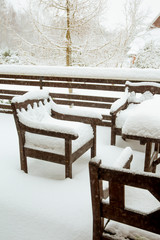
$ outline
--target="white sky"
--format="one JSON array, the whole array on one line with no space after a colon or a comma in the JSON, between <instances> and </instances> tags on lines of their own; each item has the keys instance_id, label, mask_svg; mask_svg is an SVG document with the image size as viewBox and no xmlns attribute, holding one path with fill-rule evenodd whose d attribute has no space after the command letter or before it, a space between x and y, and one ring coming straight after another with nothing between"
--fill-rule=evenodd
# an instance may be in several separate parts
<instances>
[{"instance_id":1,"label":"white sky","mask_svg":"<svg viewBox=\"0 0 160 240\"><path fill-rule=\"evenodd\" d=\"M108 10L104 17L104 21L106 20L112 24L112 26L114 25L116 26L122 22L123 22L122 17L123 19L122 11L123 11L122 7L125 0L105 0L108 1ZM155 18L160 12L160 0L143 0L143 6L144 10L148 9L150 13L151 19ZM21 10L27 6L27 1L30 1L28 0L5 0L11 2L15 7L15 9L17 9Z\"/></svg>"},{"instance_id":2,"label":"white sky","mask_svg":"<svg viewBox=\"0 0 160 240\"><path fill-rule=\"evenodd\" d=\"M103 25L105 29L106 25L107 23L107 29L109 30L113 30L119 26L123 24L124 17L123 16L123 5L125 1L126 0L108 0L108 2L107 9L108 7L107 13L100 19L100 23L102 27ZM160 12L160 0L143 0L142 9L142 11L147 11L148 9L148 14L149 14L147 23L152 21Z\"/></svg>"}]
</instances>

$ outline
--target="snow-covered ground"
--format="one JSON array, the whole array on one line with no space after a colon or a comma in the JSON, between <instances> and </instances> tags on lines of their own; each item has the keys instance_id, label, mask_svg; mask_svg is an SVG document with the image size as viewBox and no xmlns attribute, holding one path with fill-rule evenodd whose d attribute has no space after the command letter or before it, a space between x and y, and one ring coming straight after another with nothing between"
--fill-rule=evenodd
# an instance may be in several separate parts
<instances>
[{"instance_id":1,"label":"snow-covered ground","mask_svg":"<svg viewBox=\"0 0 160 240\"><path fill-rule=\"evenodd\" d=\"M14 122L12 115L6 114L0 114L0 239L5 240L92 240L92 213L90 191L88 164L90 157L89 151L73 164L73 179L64 179L64 166L52 163L30 159L28 160L29 164L29 175L20 170L19 159L18 139ZM144 146L140 146L139 143L131 140L124 142L119 136L117 142L117 146L110 146L110 128L98 127L98 137L97 141L98 145L98 158L102 159L103 164L112 165L125 146L131 146L134 152L134 157L131 168L138 171L143 170L144 150ZM135 194L135 200L131 196L136 190L132 188L128 192L127 198L129 207L139 209L145 211L157 207L157 202L150 196L148 192L139 190L139 194ZM129 239L126 237L133 237L133 239L145 239L158 240L160 237L154 234L111 222L110 229L117 232L118 239ZM147 199L149 202L147 206Z\"/></svg>"}]
</instances>

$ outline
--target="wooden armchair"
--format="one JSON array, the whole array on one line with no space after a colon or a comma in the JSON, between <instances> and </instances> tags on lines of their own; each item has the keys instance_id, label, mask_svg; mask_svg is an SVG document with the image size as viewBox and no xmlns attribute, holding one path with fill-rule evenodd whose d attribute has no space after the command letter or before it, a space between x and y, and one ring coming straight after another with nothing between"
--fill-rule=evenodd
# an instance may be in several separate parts
<instances>
[{"instance_id":1,"label":"wooden armchair","mask_svg":"<svg viewBox=\"0 0 160 240\"><path fill-rule=\"evenodd\" d=\"M84 112L83 110L76 112L66 107L57 106L49 95L48 91L41 90L29 92L21 96L13 98L11 103L13 111L19 139L20 157L21 169L28 173L27 164L27 157L63 164L65 167L65 177L72 178L72 163L76 160L89 149L91 149L91 157L96 156L96 125L98 121L101 121L101 116L91 112Z\"/></svg>"},{"instance_id":2,"label":"wooden armchair","mask_svg":"<svg viewBox=\"0 0 160 240\"><path fill-rule=\"evenodd\" d=\"M101 165L101 161L94 161L89 162L90 177L91 193L92 200L93 220L93 240L116 239L120 239L118 234L116 232L116 228L113 233L109 231L108 226L111 220L145 230L153 233L160 234L160 203L159 205L160 197L160 177L152 173L148 174L144 173L137 173L130 170L110 167L106 167L103 165ZM127 207L127 189L128 185L135 188L130 189L131 199L135 207L135 199L134 199L137 194L135 191L138 188L145 189L149 191L145 194L151 194L159 201L156 201L156 205L154 210L148 210L151 212L141 212L130 207L131 206ZM105 200L103 197L102 182L106 181L108 182L108 191L106 197L109 197L109 201ZM140 196L144 198L144 194ZM125 239L130 239L129 236ZM140 199L138 197L138 204ZM145 202L148 200L145 198ZM145 204L143 201L142 205Z\"/></svg>"},{"instance_id":3,"label":"wooden armchair","mask_svg":"<svg viewBox=\"0 0 160 240\"><path fill-rule=\"evenodd\" d=\"M121 131L124 124L126 120L133 112L139 103L148 99L152 98L154 94L160 94L160 84L153 82L140 82L134 83L127 81L125 85L125 92L123 96L115 102L112 105L110 111L111 116L112 120L111 129L111 145L115 145L116 143L116 135L121 135Z\"/></svg>"}]
</instances>

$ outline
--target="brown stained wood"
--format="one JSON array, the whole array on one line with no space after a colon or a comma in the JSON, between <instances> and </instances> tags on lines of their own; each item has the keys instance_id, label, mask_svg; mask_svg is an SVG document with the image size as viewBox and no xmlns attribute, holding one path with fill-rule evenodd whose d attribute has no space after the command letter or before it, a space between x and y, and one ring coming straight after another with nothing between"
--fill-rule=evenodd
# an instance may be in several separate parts
<instances>
[{"instance_id":1,"label":"brown stained wood","mask_svg":"<svg viewBox=\"0 0 160 240\"><path fill-rule=\"evenodd\" d=\"M91 163L90 161L89 165L90 179L91 192L92 202L93 220L93 240L99 240L101 239L102 231L102 221L103 221L101 217L101 198L100 189L101 187L99 183L98 170L98 168L101 162L97 163L99 164L93 162Z\"/></svg>"},{"instance_id":2,"label":"brown stained wood","mask_svg":"<svg viewBox=\"0 0 160 240\"><path fill-rule=\"evenodd\" d=\"M153 86L151 83L150 85L136 86L128 86L130 92L135 91L137 93L143 93L147 91L149 91L153 94L160 94L160 87ZM127 87L127 84L126 85Z\"/></svg>"},{"instance_id":3,"label":"brown stained wood","mask_svg":"<svg viewBox=\"0 0 160 240\"><path fill-rule=\"evenodd\" d=\"M144 214L133 211L127 210L120 207L119 208L108 206L107 204L103 204L102 209L102 217L106 217L115 221L132 226L138 228L151 232L158 234L160 234L160 221L159 223L160 217L160 211L158 211L158 216L156 217L149 214L150 215L144 215Z\"/></svg>"},{"instance_id":4,"label":"brown stained wood","mask_svg":"<svg viewBox=\"0 0 160 240\"><path fill-rule=\"evenodd\" d=\"M0 113L11 114L13 114L13 111L5 110L7 111L3 110L0 109Z\"/></svg>"},{"instance_id":5,"label":"brown stained wood","mask_svg":"<svg viewBox=\"0 0 160 240\"><path fill-rule=\"evenodd\" d=\"M142 83L142 85L138 85L137 83L139 83L135 81L136 85L135 83L134 85L134 81L129 81L133 83L131 84L127 82L126 81L125 88L129 89L128 90L128 92L130 92L134 91L136 93L143 93L147 91L151 92L153 95L156 94L160 94L160 87L158 86L154 86L154 83L150 82L151 83L147 82L147 84L143 83L144 81L138 82L141 83ZM126 109L128 106L129 104L127 99L126 102L123 104L115 111L111 114L112 118L111 138L111 145L115 145L116 143L116 135L119 135L118 131L121 129L116 128L116 118L120 111ZM123 135L122 138L126 139L127 137ZM139 139L142 144L143 140L144 139ZM131 139L136 139L133 137L129 137ZM148 169L149 169L147 165L145 168ZM145 142L149 141L148 140L147 138ZM138 102L137 104L139 104Z\"/></svg>"},{"instance_id":6,"label":"brown stained wood","mask_svg":"<svg viewBox=\"0 0 160 240\"><path fill-rule=\"evenodd\" d=\"M23 130L21 130L19 123L19 121L16 111L15 105L12 105L12 108L15 122L16 126L19 139L19 144L20 158L21 170L22 170L26 173L28 172L27 161L27 155L26 155L24 146L25 142L25 134Z\"/></svg>"},{"instance_id":7,"label":"brown stained wood","mask_svg":"<svg viewBox=\"0 0 160 240\"><path fill-rule=\"evenodd\" d=\"M29 81L15 80L7 80L3 79L5 80L0 79L0 84L16 85L18 85L23 86L21 85L28 86L40 86L40 85L39 81Z\"/></svg>"},{"instance_id":8,"label":"brown stained wood","mask_svg":"<svg viewBox=\"0 0 160 240\"><path fill-rule=\"evenodd\" d=\"M109 109L111 106L111 104L104 103L90 102L75 101L71 100L70 101L68 100L59 100L55 99L55 101L54 99L55 103L65 105L71 105L84 107L99 108Z\"/></svg>"},{"instance_id":9,"label":"brown stained wood","mask_svg":"<svg viewBox=\"0 0 160 240\"><path fill-rule=\"evenodd\" d=\"M160 208L150 213L143 213L133 210L125 208L125 198L124 189L125 185L144 189L149 190L158 201L160 201L160 177L153 174L137 173L130 171L122 169L115 169L107 167L100 165L100 161L95 163L92 159L89 163L90 180L91 190L92 203L93 217L93 240L112 239L116 239L115 236L110 235L107 229L101 228L101 219L105 218L111 220L125 224L148 231L153 233L160 234ZM104 181L109 181L109 190L108 194L109 198L109 203L102 201L101 196L101 188L100 190L101 182Z\"/></svg>"},{"instance_id":10,"label":"brown stained wood","mask_svg":"<svg viewBox=\"0 0 160 240\"><path fill-rule=\"evenodd\" d=\"M124 208L124 197L125 199L124 192L124 185L118 183L113 181L109 181L109 189L110 205L116 208L121 207L119 208Z\"/></svg>"},{"instance_id":11,"label":"brown stained wood","mask_svg":"<svg viewBox=\"0 0 160 240\"><path fill-rule=\"evenodd\" d=\"M147 141L146 146L145 154L145 158L144 171L150 171L150 165L151 155L151 151L152 143Z\"/></svg>"},{"instance_id":12,"label":"brown stained wood","mask_svg":"<svg viewBox=\"0 0 160 240\"><path fill-rule=\"evenodd\" d=\"M153 152L152 151L152 145L155 144L157 145L155 146L158 146L160 142L160 139L159 139L144 137L137 136L131 135L122 134L122 138L123 137L128 139L139 140L141 144L146 144L145 149L145 158L144 167L144 171L149 172L154 172L156 171L156 167L157 165L152 164L156 159L157 158L158 158L159 149L155 148Z\"/></svg>"},{"instance_id":13,"label":"brown stained wood","mask_svg":"<svg viewBox=\"0 0 160 240\"><path fill-rule=\"evenodd\" d=\"M14 104L17 109L23 109L21 108L27 109L28 105L32 105L30 106L33 107L33 104L36 103L37 103L38 107L40 102L44 103L45 100L49 101L48 98L44 98L42 99L38 99L37 101L37 99L22 101L24 102L18 102L20 103L16 102Z\"/></svg>"},{"instance_id":14,"label":"brown stained wood","mask_svg":"<svg viewBox=\"0 0 160 240\"><path fill-rule=\"evenodd\" d=\"M65 139L65 177L67 178L69 178L67 177L72 178L72 161L71 163L72 159L71 161L72 153L72 144L71 140L67 139Z\"/></svg>"},{"instance_id":15,"label":"brown stained wood","mask_svg":"<svg viewBox=\"0 0 160 240\"><path fill-rule=\"evenodd\" d=\"M142 141L143 144L147 143L145 142L150 142L151 141L153 143L160 143L160 139L151 138L138 136L132 135L122 134L123 137L129 139L137 140Z\"/></svg>"},{"instance_id":16,"label":"brown stained wood","mask_svg":"<svg viewBox=\"0 0 160 240\"><path fill-rule=\"evenodd\" d=\"M34 158L41 160L48 161L48 162L52 162L60 164L65 165L65 157L63 155L55 154L50 152L39 150L29 148L25 148L25 150L27 157Z\"/></svg>"},{"instance_id":17,"label":"brown stained wood","mask_svg":"<svg viewBox=\"0 0 160 240\"><path fill-rule=\"evenodd\" d=\"M85 144L79 149L72 154L72 159L71 157L72 162L73 162L86 152L88 150L91 148L92 148L93 144L93 139L90 140L90 141Z\"/></svg>"},{"instance_id":18,"label":"brown stained wood","mask_svg":"<svg viewBox=\"0 0 160 240\"><path fill-rule=\"evenodd\" d=\"M150 173L150 175L144 173L142 174L134 172L131 175L130 172L123 169L123 171L118 170L114 169L110 169L105 167L100 166L102 167L99 170L99 177L101 180L117 182L117 178L118 179L118 183L121 184L132 186L132 187L145 188L149 190L149 189L158 187L160 193L160 186L159 184L160 178L155 175Z\"/></svg>"},{"instance_id":19,"label":"brown stained wood","mask_svg":"<svg viewBox=\"0 0 160 240\"><path fill-rule=\"evenodd\" d=\"M111 115L111 145L115 145L116 143L116 116L115 115Z\"/></svg>"},{"instance_id":20,"label":"brown stained wood","mask_svg":"<svg viewBox=\"0 0 160 240\"><path fill-rule=\"evenodd\" d=\"M15 96L13 95L1 95L0 93L0 99L5 99L10 100Z\"/></svg>"},{"instance_id":21,"label":"brown stained wood","mask_svg":"<svg viewBox=\"0 0 160 240\"><path fill-rule=\"evenodd\" d=\"M112 103L118 99L118 98L107 97L97 96L84 95L72 94L68 94L54 93L50 93L51 97L53 97L55 101L55 98L68 99L83 100L91 101L102 102L110 102Z\"/></svg>"},{"instance_id":22,"label":"brown stained wood","mask_svg":"<svg viewBox=\"0 0 160 240\"><path fill-rule=\"evenodd\" d=\"M11 110L11 106L8 104L0 104L0 108L4 109L8 109Z\"/></svg>"},{"instance_id":23,"label":"brown stained wood","mask_svg":"<svg viewBox=\"0 0 160 240\"><path fill-rule=\"evenodd\" d=\"M0 93L6 94L17 95L21 95L26 93L26 91L14 90L12 90L0 89Z\"/></svg>"},{"instance_id":24,"label":"brown stained wood","mask_svg":"<svg viewBox=\"0 0 160 240\"><path fill-rule=\"evenodd\" d=\"M84 89L96 90L111 91L122 91L120 92L124 91L124 86L116 86L116 87L112 85L104 85L106 84L101 85L99 84L95 86L95 84L85 84L87 83L83 84L75 83L67 82L69 83L53 82L55 83L51 82L47 82L49 83L44 82L43 85L43 87L52 87L67 88Z\"/></svg>"},{"instance_id":25,"label":"brown stained wood","mask_svg":"<svg viewBox=\"0 0 160 240\"><path fill-rule=\"evenodd\" d=\"M157 143L152 143L153 147L153 150L150 156L150 171L154 173L156 172L156 168L158 164L158 160L157 162L159 151L159 144ZM152 147L151 148L152 150Z\"/></svg>"},{"instance_id":26,"label":"brown stained wood","mask_svg":"<svg viewBox=\"0 0 160 240\"><path fill-rule=\"evenodd\" d=\"M59 113L53 110L52 111L51 116L57 119L70 121L81 122L89 124L93 124L98 125L101 120L96 118L91 118L83 116L73 115Z\"/></svg>"},{"instance_id":27,"label":"brown stained wood","mask_svg":"<svg viewBox=\"0 0 160 240\"><path fill-rule=\"evenodd\" d=\"M93 133L94 133L93 145L91 149L91 158L94 158L96 155L96 145L97 137L96 124L92 124Z\"/></svg>"},{"instance_id":28,"label":"brown stained wood","mask_svg":"<svg viewBox=\"0 0 160 240\"><path fill-rule=\"evenodd\" d=\"M78 136L72 135L74 134L61 133L53 131L49 131L41 129L29 127L24 125L20 123L19 123L21 130L28 132L34 133L37 134L49 136L53 137L57 137L62 138L74 140L77 139Z\"/></svg>"}]
</instances>

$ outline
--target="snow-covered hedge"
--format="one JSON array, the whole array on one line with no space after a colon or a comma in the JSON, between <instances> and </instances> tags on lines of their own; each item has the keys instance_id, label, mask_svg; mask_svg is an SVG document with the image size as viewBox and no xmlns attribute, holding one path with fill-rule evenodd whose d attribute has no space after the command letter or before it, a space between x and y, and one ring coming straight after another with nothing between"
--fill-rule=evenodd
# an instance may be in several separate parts
<instances>
[{"instance_id":1,"label":"snow-covered hedge","mask_svg":"<svg viewBox=\"0 0 160 240\"><path fill-rule=\"evenodd\" d=\"M7 49L1 49L0 52L0 64L22 64L19 57L18 53L15 51Z\"/></svg>"}]
</instances>

